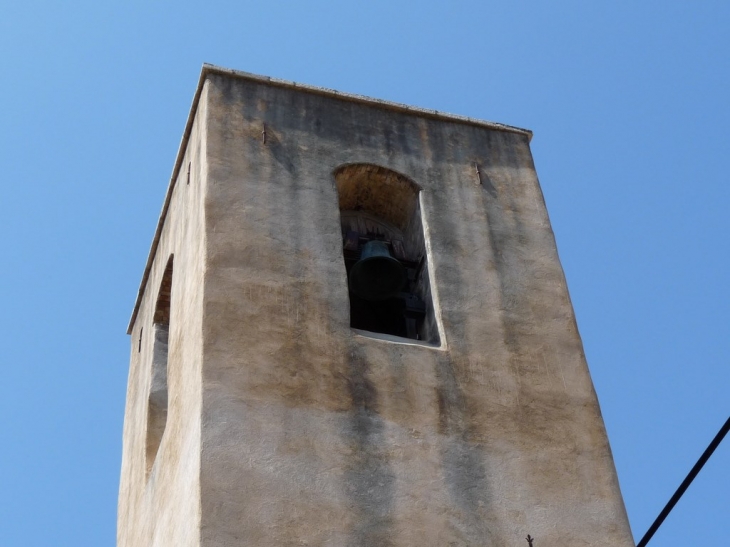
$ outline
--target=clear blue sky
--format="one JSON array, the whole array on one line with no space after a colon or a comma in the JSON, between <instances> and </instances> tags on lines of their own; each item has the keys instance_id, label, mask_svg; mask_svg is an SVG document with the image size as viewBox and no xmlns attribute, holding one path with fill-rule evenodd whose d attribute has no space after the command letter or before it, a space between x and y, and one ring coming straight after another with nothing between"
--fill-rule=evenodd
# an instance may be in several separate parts
<instances>
[{"instance_id":1,"label":"clear blue sky","mask_svg":"<svg viewBox=\"0 0 730 547\"><path fill-rule=\"evenodd\" d=\"M0 7L0 105L0 182L2 190L0 284L3 303L0 324L4 378L0 385L0 546L113 546L129 341L125 331L201 65L205 62L533 129L533 152L610 439L629 516L637 541L730 413L729 185L730 5L727 1L659 1L407 2L400 0L357 2L250 2L74 1L4 1ZM681 547L725 544L730 517L730 439L726 439L650 545Z\"/></svg>"}]
</instances>

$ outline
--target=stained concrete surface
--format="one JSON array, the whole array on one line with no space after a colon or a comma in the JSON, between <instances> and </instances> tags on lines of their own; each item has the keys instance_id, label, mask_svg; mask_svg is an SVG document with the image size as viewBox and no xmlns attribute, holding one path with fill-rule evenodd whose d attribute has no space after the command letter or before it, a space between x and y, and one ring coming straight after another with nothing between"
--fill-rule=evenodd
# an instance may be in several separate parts
<instances>
[{"instance_id":1,"label":"stained concrete surface","mask_svg":"<svg viewBox=\"0 0 730 547\"><path fill-rule=\"evenodd\" d=\"M188 186L177 181L132 330L132 350L120 508L120 545L282 546L520 546L529 532L539 547L633 545L609 447L531 155L528 132L404 109L213 69L204 72L191 135L180 154L192 154L198 177ZM421 187L420 201L440 346L435 348L352 331L334 171L351 163L370 164L400 173ZM170 252L175 254L170 327L169 419L149 483L140 480L139 463L148 345L136 356L136 332L149 324L161 270Z\"/></svg>"}]
</instances>

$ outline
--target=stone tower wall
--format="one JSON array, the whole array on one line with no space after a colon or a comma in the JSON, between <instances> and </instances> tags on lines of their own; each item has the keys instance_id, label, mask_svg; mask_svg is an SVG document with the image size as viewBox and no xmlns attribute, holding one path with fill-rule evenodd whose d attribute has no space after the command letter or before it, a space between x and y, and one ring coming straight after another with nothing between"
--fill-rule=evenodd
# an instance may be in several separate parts
<instances>
[{"instance_id":1,"label":"stone tower wall","mask_svg":"<svg viewBox=\"0 0 730 547\"><path fill-rule=\"evenodd\" d=\"M122 547L198 547L200 543L200 451L202 402L203 304L205 245L204 199L207 179L206 128L206 92L203 88L189 132L180 151L180 168L176 168L164 207L129 332L131 336L131 356L124 426L123 451L118 511L117 546ZM159 357L160 348L155 346L155 312L160 293L165 291L163 279L170 256L174 256L170 289L168 345L162 349L167 352L167 419L156 456L147 461L149 397L157 378L153 380L153 358Z\"/></svg>"},{"instance_id":2,"label":"stone tower wall","mask_svg":"<svg viewBox=\"0 0 730 547\"><path fill-rule=\"evenodd\" d=\"M193 355L202 355L202 372L185 351L185 396L179 395L175 445L191 450L201 433L199 488L201 545L212 546L519 546L529 532L539 547L624 546L633 545L605 432L525 133L414 113L401 109L210 71L200 104L206 115L204 171L198 192L204 192L204 213L178 235L171 224L167 241L204 254L204 268L191 258L191 281L205 280L202 300L199 286L186 283L184 327L191 330ZM361 335L349 328L349 304L334 169L349 163L374 164L402 174L418 184L440 346ZM193 473L198 462L172 462L171 482L184 479L193 501L198 483L177 473ZM185 531L196 525L190 505L186 508ZM138 500L129 504L143 512L151 507ZM202 380L202 404L194 391ZM146 299L139 318L150 311Z\"/></svg>"}]
</instances>

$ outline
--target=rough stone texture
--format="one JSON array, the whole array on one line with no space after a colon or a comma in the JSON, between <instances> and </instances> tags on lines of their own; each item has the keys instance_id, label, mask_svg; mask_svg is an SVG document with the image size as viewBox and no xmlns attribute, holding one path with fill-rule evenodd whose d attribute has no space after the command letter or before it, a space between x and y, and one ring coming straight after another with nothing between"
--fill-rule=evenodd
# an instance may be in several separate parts
<instances>
[{"instance_id":1,"label":"rough stone texture","mask_svg":"<svg viewBox=\"0 0 730 547\"><path fill-rule=\"evenodd\" d=\"M119 514L119 545L415 547L524 545L529 532L538 547L633 546L609 448L525 132L433 115L207 68L204 72L189 140L183 142L181 166L192 160L194 176L188 186L181 168L171 195L131 327L132 349ZM431 285L441 344L434 348L411 340L367 336L350 329L335 169L351 163L372 164L396 171L419 185ZM160 450L148 483L144 483L144 423L150 379L151 339L143 334L141 353L136 352L139 329L151 329L159 282L170 253L175 255L171 300L168 419Z\"/></svg>"}]
</instances>

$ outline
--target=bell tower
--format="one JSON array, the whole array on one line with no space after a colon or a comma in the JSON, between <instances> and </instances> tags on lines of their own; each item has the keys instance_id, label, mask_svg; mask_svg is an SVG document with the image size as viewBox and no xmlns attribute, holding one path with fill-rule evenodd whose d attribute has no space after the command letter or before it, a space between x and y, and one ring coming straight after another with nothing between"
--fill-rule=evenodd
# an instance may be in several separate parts
<instances>
[{"instance_id":1,"label":"bell tower","mask_svg":"<svg viewBox=\"0 0 730 547\"><path fill-rule=\"evenodd\" d=\"M603 424L530 151L531 132L522 129L204 65L130 321L131 349L118 514L119 547L326 546L330 547L525 546L528 533L535 547L632 546L633 542Z\"/></svg>"}]
</instances>

